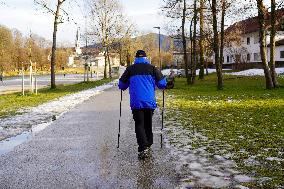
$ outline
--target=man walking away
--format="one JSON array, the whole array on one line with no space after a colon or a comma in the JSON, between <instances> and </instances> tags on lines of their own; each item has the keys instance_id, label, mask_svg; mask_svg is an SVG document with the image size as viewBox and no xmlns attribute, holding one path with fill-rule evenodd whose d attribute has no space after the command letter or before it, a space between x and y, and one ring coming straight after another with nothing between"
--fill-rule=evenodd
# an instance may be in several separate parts
<instances>
[{"instance_id":1,"label":"man walking away","mask_svg":"<svg viewBox=\"0 0 284 189\"><path fill-rule=\"evenodd\" d=\"M129 86L130 101L130 105L135 123L135 130L138 146L138 159L145 159L148 155L150 148L153 143L152 122L152 118L154 110L157 106L155 96L155 85L160 89L165 89L167 84L165 79L160 71L154 66L150 64L150 62L146 56L146 53L142 50L138 50L135 59L134 64L126 68L126 69L119 80L119 89L126 90Z\"/></svg>"}]
</instances>

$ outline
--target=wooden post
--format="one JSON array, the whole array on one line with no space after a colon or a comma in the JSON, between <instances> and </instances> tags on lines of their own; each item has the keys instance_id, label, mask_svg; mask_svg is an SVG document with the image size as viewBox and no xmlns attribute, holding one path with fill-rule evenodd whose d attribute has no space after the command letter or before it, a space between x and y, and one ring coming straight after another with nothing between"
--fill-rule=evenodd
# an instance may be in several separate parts
<instances>
[{"instance_id":1,"label":"wooden post","mask_svg":"<svg viewBox=\"0 0 284 189\"><path fill-rule=\"evenodd\" d=\"M93 71L92 66L93 66L91 62L90 64L90 68L91 78L93 77Z\"/></svg>"},{"instance_id":2,"label":"wooden post","mask_svg":"<svg viewBox=\"0 0 284 189\"><path fill-rule=\"evenodd\" d=\"M34 73L35 81L35 92L37 96L37 84L36 71L37 71L36 66L36 62L34 63L35 65Z\"/></svg>"},{"instance_id":3,"label":"wooden post","mask_svg":"<svg viewBox=\"0 0 284 189\"><path fill-rule=\"evenodd\" d=\"M24 77L24 68L23 64L25 63L22 63L22 93L23 97L25 94L25 90Z\"/></svg>"},{"instance_id":4,"label":"wooden post","mask_svg":"<svg viewBox=\"0 0 284 189\"><path fill-rule=\"evenodd\" d=\"M86 62L84 65L84 83L86 80Z\"/></svg>"},{"instance_id":5,"label":"wooden post","mask_svg":"<svg viewBox=\"0 0 284 189\"><path fill-rule=\"evenodd\" d=\"M88 63L86 61L87 69L87 82L89 82L89 68L90 68Z\"/></svg>"},{"instance_id":6,"label":"wooden post","mask_svg":"<svg viewBox=\"0 0 284 189\"><path fill-rule=\"evenodd\" d=\"M37 78L35 76L35 92L37 96L37 90L38 92L37 87Z\"/></svg>"},{"instance_id":7,"label":"wooden post","mask_svg":"<svg viewBox=\"0 0 284 189\"><path fill-rule=\"evenodd\" d=\"M97 72L96 77L97 75L97 81L99 77L98 73L99 75L99 64L97 60Z\"/></svg>"},{"instance_id":8,"label":"wooden post","mask_svg":"<svg viewBox=\"0 0 284 189\"><path fill-rule=\"evenodd\" d=\"M30 92L33 93L33 82L32 69L32 63L30 63Z\"/></svg>"}]
</instances>

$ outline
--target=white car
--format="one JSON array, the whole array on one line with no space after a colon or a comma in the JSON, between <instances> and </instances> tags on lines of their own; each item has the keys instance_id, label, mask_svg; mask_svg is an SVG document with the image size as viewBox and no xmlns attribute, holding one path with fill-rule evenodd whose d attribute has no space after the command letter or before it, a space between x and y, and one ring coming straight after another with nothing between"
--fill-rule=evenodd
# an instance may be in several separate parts
<instances>
[{"instance_id":1,"label":"white car","mask_svg":"<svg viewBox=\"0 0 284 189\"><path fill-rule=\"evenodd\" d=\"M180 70L176 69L165 69L161 71L164 76L169 76L171 72L171 70L174 71L175 76L180 77L182 74Z\"/></svg>"}]
</instances>

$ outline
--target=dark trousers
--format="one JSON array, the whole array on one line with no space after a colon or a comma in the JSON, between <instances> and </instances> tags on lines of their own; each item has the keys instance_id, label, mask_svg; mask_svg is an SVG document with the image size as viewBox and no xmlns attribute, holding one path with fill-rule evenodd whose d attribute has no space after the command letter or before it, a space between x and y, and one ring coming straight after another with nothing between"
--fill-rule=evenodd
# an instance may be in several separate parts
<instances>
[{"instance_id":1,"label":"dark trousers","mask_svg":"<svg viewBox=\"0 0 284 189\"><path fill-rule=\"evenodd\" d=\"M135 130L138 146L138 152L140 152L144 150L148 147L150 147L153 143L152 123L152 118L154 110L150 109L139 109L135 110L132 110L133 118L135 122Z\"/></svg>"}]
</instances>

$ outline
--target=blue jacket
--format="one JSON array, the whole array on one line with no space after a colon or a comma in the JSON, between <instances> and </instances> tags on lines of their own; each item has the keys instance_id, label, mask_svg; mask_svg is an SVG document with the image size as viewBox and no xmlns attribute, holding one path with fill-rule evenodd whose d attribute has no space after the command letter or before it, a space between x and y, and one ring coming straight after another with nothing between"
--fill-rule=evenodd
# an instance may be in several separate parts
<instances>
[{"instance_id":1,"label":"blue jacket","mask_svg":"<svg viewBox=\"0 0 284 189\"><path fill-rule=\"evenodd\" d=\"M130 105L131 109L141 109L145 108L154 109L157 107L155 96L155 85L160 89L165 89L167 84L165 79L160 71L154 66L150 64L149 60L145 57L140 57L135 59L134 64L126 68L125 72L123 74L119 80L119 89L126 90L129 86L130 101Z\"/></svg>"}]
</instances>

